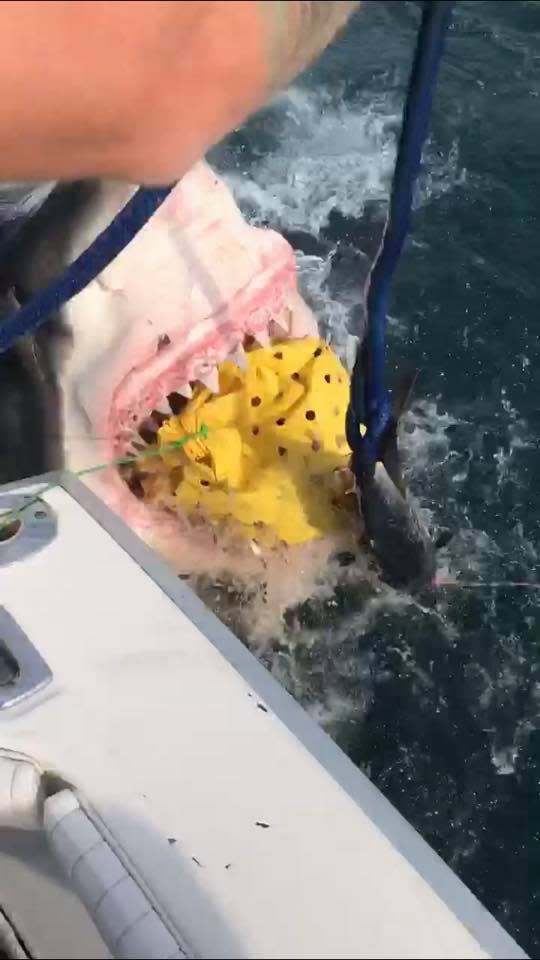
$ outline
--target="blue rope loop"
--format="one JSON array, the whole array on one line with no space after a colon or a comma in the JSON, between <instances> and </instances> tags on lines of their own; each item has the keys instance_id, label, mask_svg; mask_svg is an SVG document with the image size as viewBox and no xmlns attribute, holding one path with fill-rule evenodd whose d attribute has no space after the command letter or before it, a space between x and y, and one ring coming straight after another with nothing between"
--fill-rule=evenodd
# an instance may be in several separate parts
<instances>
[{"instance_id":1,"label":"blue rope loop","mask_svg":"<svg viewBox=\"0 0 540 960\"><path fill-rule=\"evenodd\" d=\"M68 267L62 275L40 291L19 309L0 322L0 353L8 350L17 338L33 332L46 322L50 315L79 293L107 267L130 242L171 193L174 184L160 188L140 188L108 226L78 258Z\"/></svg>"},{"instance_id":2,"label":"blue rope loop","mask_svg":"<svg viewBox=\"0 0 540 960\"><path fill-rule=\"evenodd\" d=\"M404 109L387 219L381 245L368 279L366 297L367 328L365 342L358 349L351 377L350 411L347 416L347 437L349 445L356 454L358 463L368 467L378 459L382 439L392 417L392 398L384 383L387 319L391 284L410 225L414 186L421 166L422 150L427 134L445 36L451 19L453 0L425 0ZM367 430L363 439L360 434L360 422L365 422Z\"/></svg>"}]
</instances>

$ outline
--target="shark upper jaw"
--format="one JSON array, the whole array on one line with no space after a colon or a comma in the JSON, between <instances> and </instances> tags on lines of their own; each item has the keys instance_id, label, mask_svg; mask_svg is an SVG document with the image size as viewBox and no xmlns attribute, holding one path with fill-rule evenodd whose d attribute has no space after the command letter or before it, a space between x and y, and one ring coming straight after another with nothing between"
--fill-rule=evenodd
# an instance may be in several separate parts
<instances>
[{"instance_id":1,"label":"shark upper jaw","mask_svg":"<svg viewBox=\"0 0 540 960\"><path fill-rule=\"evenodd\" d=\"M251 340L265 346L274 339L306 335L314 330L309 321L290 306L294 299L295 288L291 278L291 263L286 261L267 272L264 286L256 292L262 301L259 305L251 299L249 289L242 290L241 295L227 306L227 310L201 320L186 330L167 323L167 332L160 334L153 344L154 354L143 358L126 372L112 392L106 435L110 457L120 457L129 450L131 442L138 439L138 426L153 410L169 416L171 412L167 399L172 393L190 399L194 383L200 383L214 392L218 391L218 365L229 357L243 366L245 347Z\"/></svg>"},{"instance_id":2,"label":"shark upper jaw","mask_svg":"<svg viewBox=\"0 0 540 960\"><path fill-rule=\"evenodd\" d=\"M178 394L189 397L192 383L200 382L217 389L217 365L230 356L240 359L247 339L266 345L271 339L315 334L318 329L313 315L298 293L295 255L289 244L277 233L247 225L226 186L204 162L188 173L132 242L100 276L66 306L63 314L72 338L62 362L60 376L65 444L64 461L67 469L77 472L136 453L140 443L139 426L154 410L170 416L167 396ZM104 183L93 210L72 238L70 257L76 256L127 200L134 188ZM115 468L98 473L92 484L109 504L131 520L144 508L129 491Z\"/></svg>"}]
</instances>

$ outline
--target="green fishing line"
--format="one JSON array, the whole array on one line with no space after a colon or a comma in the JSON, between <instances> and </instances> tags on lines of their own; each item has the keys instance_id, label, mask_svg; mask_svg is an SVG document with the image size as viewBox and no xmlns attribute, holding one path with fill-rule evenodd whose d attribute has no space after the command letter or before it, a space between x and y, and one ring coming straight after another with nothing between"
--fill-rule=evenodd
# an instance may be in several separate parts
<instances>
[{"instance_id":1,"label":"green fishing line","mask_svg":"<svg viewBox=\"0 0 540 960\"><path fill-rule=\"evenodd\" d=\"M141 460L160 455L165 452L169 452L175 449L179 449L192 440L208 437L209 431L207 424L202 424L198 431L186 435L179 439L157 447L142 451L135 455L118 458L108 461L74 472L72 474L78 478L109 468L137 463ZM37 495L28 501L16 511L8 511L0 516L0 529L17 519L23 512L41 500L43 496L59 485L54 483L48 486Z\"/></svg>"},{"instance_id":2,"label":"green fishing line","mask_svg":"<svg viewBox=\"0 0 540 960\"><path fill-rule=\"evenodd\" d=\"M179 440L170 442L162 445L158 448L145 450L135 455L116 459L84 469L73 474L78 477L102 470L112 466L119 466L137 462L141 459L155 456L159 456L164 452L168 452L175 449L180 448L190 441L200 437L205 438L208 436L208 428L204 423L199 430L191 434L187 434Z\"/></svg>"}]
</instances>

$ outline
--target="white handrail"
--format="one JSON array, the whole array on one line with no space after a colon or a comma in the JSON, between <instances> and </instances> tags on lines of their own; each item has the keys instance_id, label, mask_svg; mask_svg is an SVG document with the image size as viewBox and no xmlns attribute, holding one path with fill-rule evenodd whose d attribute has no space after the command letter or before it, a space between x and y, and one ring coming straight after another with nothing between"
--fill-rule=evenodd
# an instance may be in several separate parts
<instances>
[{"instance_id":1,"label":"white handrail","mask_svg":"<svg viewBox=\"0 0 540 960\"><path fill-rule=\"evenodd\" d=\"M44 829L51 849L69 882L87 909L104 941L114 957L124 960L187 960L189 954L175 938L136 881L123 864L102 832L100 826L82 806L74 790L67 787L45 797L41 771L30 759L10 752L0 751L0 826L18 829Z\"/></svg>"}]
</instances>

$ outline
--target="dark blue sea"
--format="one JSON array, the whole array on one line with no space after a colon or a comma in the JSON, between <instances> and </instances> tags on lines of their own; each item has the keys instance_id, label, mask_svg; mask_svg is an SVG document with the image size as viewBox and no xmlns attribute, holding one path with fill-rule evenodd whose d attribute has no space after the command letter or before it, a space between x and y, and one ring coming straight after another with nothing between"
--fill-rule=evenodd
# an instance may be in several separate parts
<instances>
[{"instance_id":1,"label":"dark blue sea","mask_svg":"<svg viewBox=\"0 0 540 960\"><path fill-rule=\"evenodd\" d=\"M303 641L272 656L270 667L534 958L540 955L540 590L503 585L517 580L540 584L540 341L540 7L539 3L461 1L449 36L416 205L413 231L400 265L391 306L388 381L416 366L423 370L403 438L410 487L428 516L455 535L438 560L445 575L481 584L475 589L448 587L414 601L406 597L367 603L362 595L336 590L332 603L304 610L299 620ZM363 282L381 236L403 101L419 18L418 4L367 2L342 36L294 86L227 140L213 156L250 220L283 231L296 249L303 292L339 349L360 323Z\"/></svg>"}]
</instances>

